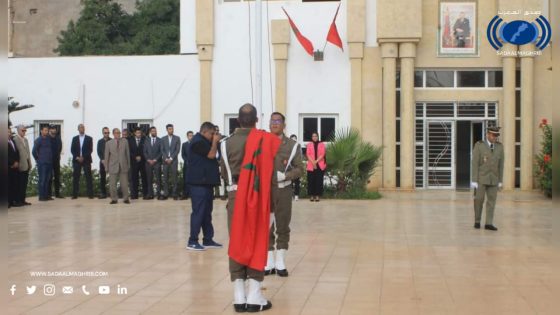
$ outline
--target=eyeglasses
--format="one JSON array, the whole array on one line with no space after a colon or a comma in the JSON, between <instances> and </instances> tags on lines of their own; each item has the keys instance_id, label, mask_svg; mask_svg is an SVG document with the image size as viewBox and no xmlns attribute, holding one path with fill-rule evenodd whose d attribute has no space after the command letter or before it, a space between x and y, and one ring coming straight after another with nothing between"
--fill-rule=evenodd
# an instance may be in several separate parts
<instances>
[{"instance_id":1,"label":"eyeglasses","mask_svg":"<svg viewBox=\"0 0 560 315\"><path fill-rule=\"evenodd\" d=\"M111 133L108 132L103 132L103 134L107 135Z\"/></svg>"},{"instance_id":2,"label":"eyeglasses","mask_svg":"<svg viewBox=\"0 0 560 315\"><path fill-rule=\"evenodd\" d=\"M275 124L278 125L283 123L283 120L279 119L277 120L271 120L270 122L271 124Z\"/></svg>"}]
</instances>

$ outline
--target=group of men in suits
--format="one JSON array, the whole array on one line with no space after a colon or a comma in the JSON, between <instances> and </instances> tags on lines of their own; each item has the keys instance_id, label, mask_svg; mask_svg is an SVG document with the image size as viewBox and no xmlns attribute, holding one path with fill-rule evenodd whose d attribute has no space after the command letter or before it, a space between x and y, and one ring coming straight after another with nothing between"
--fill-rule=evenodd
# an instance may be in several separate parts
<instances>
[{"instance_id":1,"label":"group of men in suits","mask_svg":"<svg viewBox=\"0 0 560 315\"><path fill-rule=\"evenodd\" d=\"M100 178L99 187L100 192L99 199L108 198L107 187L107 175L114 180L120 179L120 187L113 190L126 199L138 199L141 192L143 198L165 200L169 198L179 200L178 184L179 153L184 160L183 178L186 179L189 142L193 135L192 130L187 133L187 141L181 145L181 139L174 134L174 126L170 123L166 127L166 136L158 137L156 127L151 127L147 136L137 127L129 137L127 128L122 131L117 128L112 131L113 139L108 126L102 129L103 137L97 141L97 153L100 160L99 169ZM55 126L41 125L40 136L35 140L31 151L26 135L27 128L21 124L17 129L17 134L13 135L9 127L9 166L10 194L9 207L31 205L25 199L31 166L31 156L35 159L38 172L38 187L39 201L53 200L53 197L64 198L61 193L60 160L63 144ZM85 133L85 124L78 124L78 133L71 141L72 166L73 170L72 199L78 199L82 173L84 174L87 198L94 199L92 169L93 138ZM184 184L181 199L189 198L189 185ZM112 201L116 201L115 195L110 191ZM121 173L127 174L124 178L120 178Z\"/></svg>"},{"instance_id":2,"label":"group of men in suits","mask_svg":"<svg viewBox=\"0 0 560 315\"><path fill-rule=\"evenodd\" d=\"M126 137L128 130L123 129L122 137L118 128L113 129L113 140L109 136L109 131L107 127L103 128L103 138L98 141L98 153L100 160L100 183L103 189L105 185L107 172L116 182L110 181L112 205L117 202L117 196L116 181L118 176L121 184L121 192L125 201L128 202L128 187L130 191L130 199L138 199L140 194L140 186L143 199L148 200L152 199L165 200L169 198L179 200L179 193L177 187L179 160L178 156L182 149L182 157L184 161L184 173L187 168L189 141L185 142L181 147L181 137L174 135L174 127L171 123L166 128L166 135L158 138L157 128L153 126L149 129L148 135L144 135L141 129L137 128L130 137ZM181 199L186 199L189 195L188 185L185 185ZM188 131L187 136L188 140L192 139L193 131ZM106 198L106 191L101 189L101 198Z\"/></svg>"}]
</instances>

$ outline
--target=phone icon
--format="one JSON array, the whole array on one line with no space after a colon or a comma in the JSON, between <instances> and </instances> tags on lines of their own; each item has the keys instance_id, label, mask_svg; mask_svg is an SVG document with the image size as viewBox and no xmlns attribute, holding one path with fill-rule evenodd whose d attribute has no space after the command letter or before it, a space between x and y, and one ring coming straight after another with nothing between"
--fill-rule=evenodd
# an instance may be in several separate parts
<instances>
[{"instance_id":1,"label":"phone icon","mask_svg":"<svg viewBox=\"0 0 560 315\"><path fill-rule=\"evenodd\" d=\"M90 293L88 290L87 292L86 285L82 285L82 291L84 294L85 295L90 295Z\"/></svg>"}]
</instances>

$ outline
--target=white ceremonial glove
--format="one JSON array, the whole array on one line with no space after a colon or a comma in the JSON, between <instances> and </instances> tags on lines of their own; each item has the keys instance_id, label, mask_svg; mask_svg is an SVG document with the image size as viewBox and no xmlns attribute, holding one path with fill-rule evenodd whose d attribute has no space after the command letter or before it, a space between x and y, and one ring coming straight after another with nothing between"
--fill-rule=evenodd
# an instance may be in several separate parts
<instances>
[{"instance_id":1,"label":"white ceremonial glove","mask_svg":"<svg viewBox=\"0 0 560 315\"><path fill-rule=\"evenodd\" d=\"M281 182L285 180L286 178L285 174L279 171L277 171L277 178L278 182Z\"/></svg>"},{"instance_id":2,"label":"white ceremonial glove","mask_svg":"<svg viewBox=\"0 0 560 315\"><path fill-rule=\"evenodd\" d=\"M500 189L504 186L503 185L500 181L498 184L498 188Z\"/></svg>"},{"instance_id":3,"label":"white ceremonial glove","mask_svg":"<svg viewBox=\"0 0 560 315\"><path fill-rule=\"evenodd\" d=\"M472 182L471 184L471 188L476 189L478 189L478 183L476 182Z\"/></svg>"}]
</instances>

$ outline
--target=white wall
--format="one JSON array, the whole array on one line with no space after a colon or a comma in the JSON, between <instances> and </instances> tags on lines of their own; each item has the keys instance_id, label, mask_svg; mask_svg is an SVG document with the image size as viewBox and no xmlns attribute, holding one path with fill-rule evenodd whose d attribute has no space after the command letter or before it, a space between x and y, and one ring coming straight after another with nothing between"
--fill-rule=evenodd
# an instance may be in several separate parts
<instances>
[{"instance_id":1,"label":"white wall","mask_svg":"<svg viewBox=\"0 0 560 315\"><path fill-rule=\"evenodd\" d=\"M200 105L199 61L196 52L194 0L181 0L181 52L190 55L163 56L81 57L8 59L9 94L22 104L29 103L36 104L35 108L15 113L11 117L14 124L31 123L37 120L63 120L63 162L69 158L68 147L79 123L85 122L86 132L96 140L101 138L101 127L122 127L122 120L139 119L153 119L161 136L164 132L164 125L169 122L175 124L176 133L183 138L186 131L199 129ZM324 62L315 62L303 49L292 32L289 50L287 96L287 133L299 134L299 118L301 114L338 114L338 127L348 126L350 122L350 66L346 43L346 0L342 4L337 20L337 26L345 48L344 52L332 44L328 44L324 52ZM225 3L215 0L215 44L213 68L213 100L212 121L225 130L225 114L236 113L241 104L252 101L249 55L253 58L252 75L254 79L254 52L249 46L249 19L254 44L254 16L249 17L248 10L254 13L254 2ZM323 49L329 28L339 2L302 3L294 1L263 2L264 26L269 19L287 19L280 7L285 8L303 34L312 41L316 49ZM269 116L274 109L272 103L274 92L274 63L269 57L268 37L265 32L263 44L263 128L267 129ZM82 105L78 108L72 107L72 102L77 100Z\"/></svg>"},{"instance_id":2,"label":"white wall","mask_svg":"<svg viewBox=\"0 0 560 315\"><path fill-rule=\"evenodd\" d=\"M199 106L199 67L197 55L180 56L100 57L50 58L14 58L8 60L9 94L22 104L35 104L34 108L14 113L11 118L13 124L31 123L37 120L64 120L62 133L64 148L62 159L64 163L71 156L69 150L71 138L77 134L77 125L83 121L86 127L86 133L93 137L95 144L101 136L101 128L105 126L122 128L122 120L137 119L153 119L159 135L164 135L165 124L172 122L175 126L175 133L183 139L188 129L198 130L200 113ZM76 100L80 102L80 108L73 108L72 103ZM30 129L29 136L30 143L34 134ZM94 162L96 168L98 159L95 153ZM82 91L85 85L85 99Z\"/></svg>"},{"instance_id":3,"label":"white wall","mask_svg":"<svg viewBox=\"0 0 560 315\"><path fill-rule=\"evenodd\" d=\"M332 44L327 45L324 54L324 61L316 62L303 50L292 31L288 62L287 109L287 134L298 133L298 118L300 114L313 113L339 114L339 126L346 126L350 124L350 65L346 47L346 4L343 0L337 20L337 26L345 48L344 52ZM249 19L251 22L252 42L254 46L254 2L223 2L215 0L215 41L213 71L213 121L225 128L224 113L236 113L240 105L251 101L250 52L253 62L253 79L254 77L254 49L249 47ZM267 3L268 3L268 19L288 19L280 7L284 7L299 29L313 44L316 49L323 49L329 28L339 2L302 3L294 1L274 1L269 3L263 2L263 26L266 26ZM269 56L267 31L265 31L263 42L263 105L264 121L263 128L267 129L269 116L273 109L271 101L274 97L274 61ZM269 72L269 61L273 63ZM249 6L252 12L249 18Z\"/></svg>"}]
</instances>

